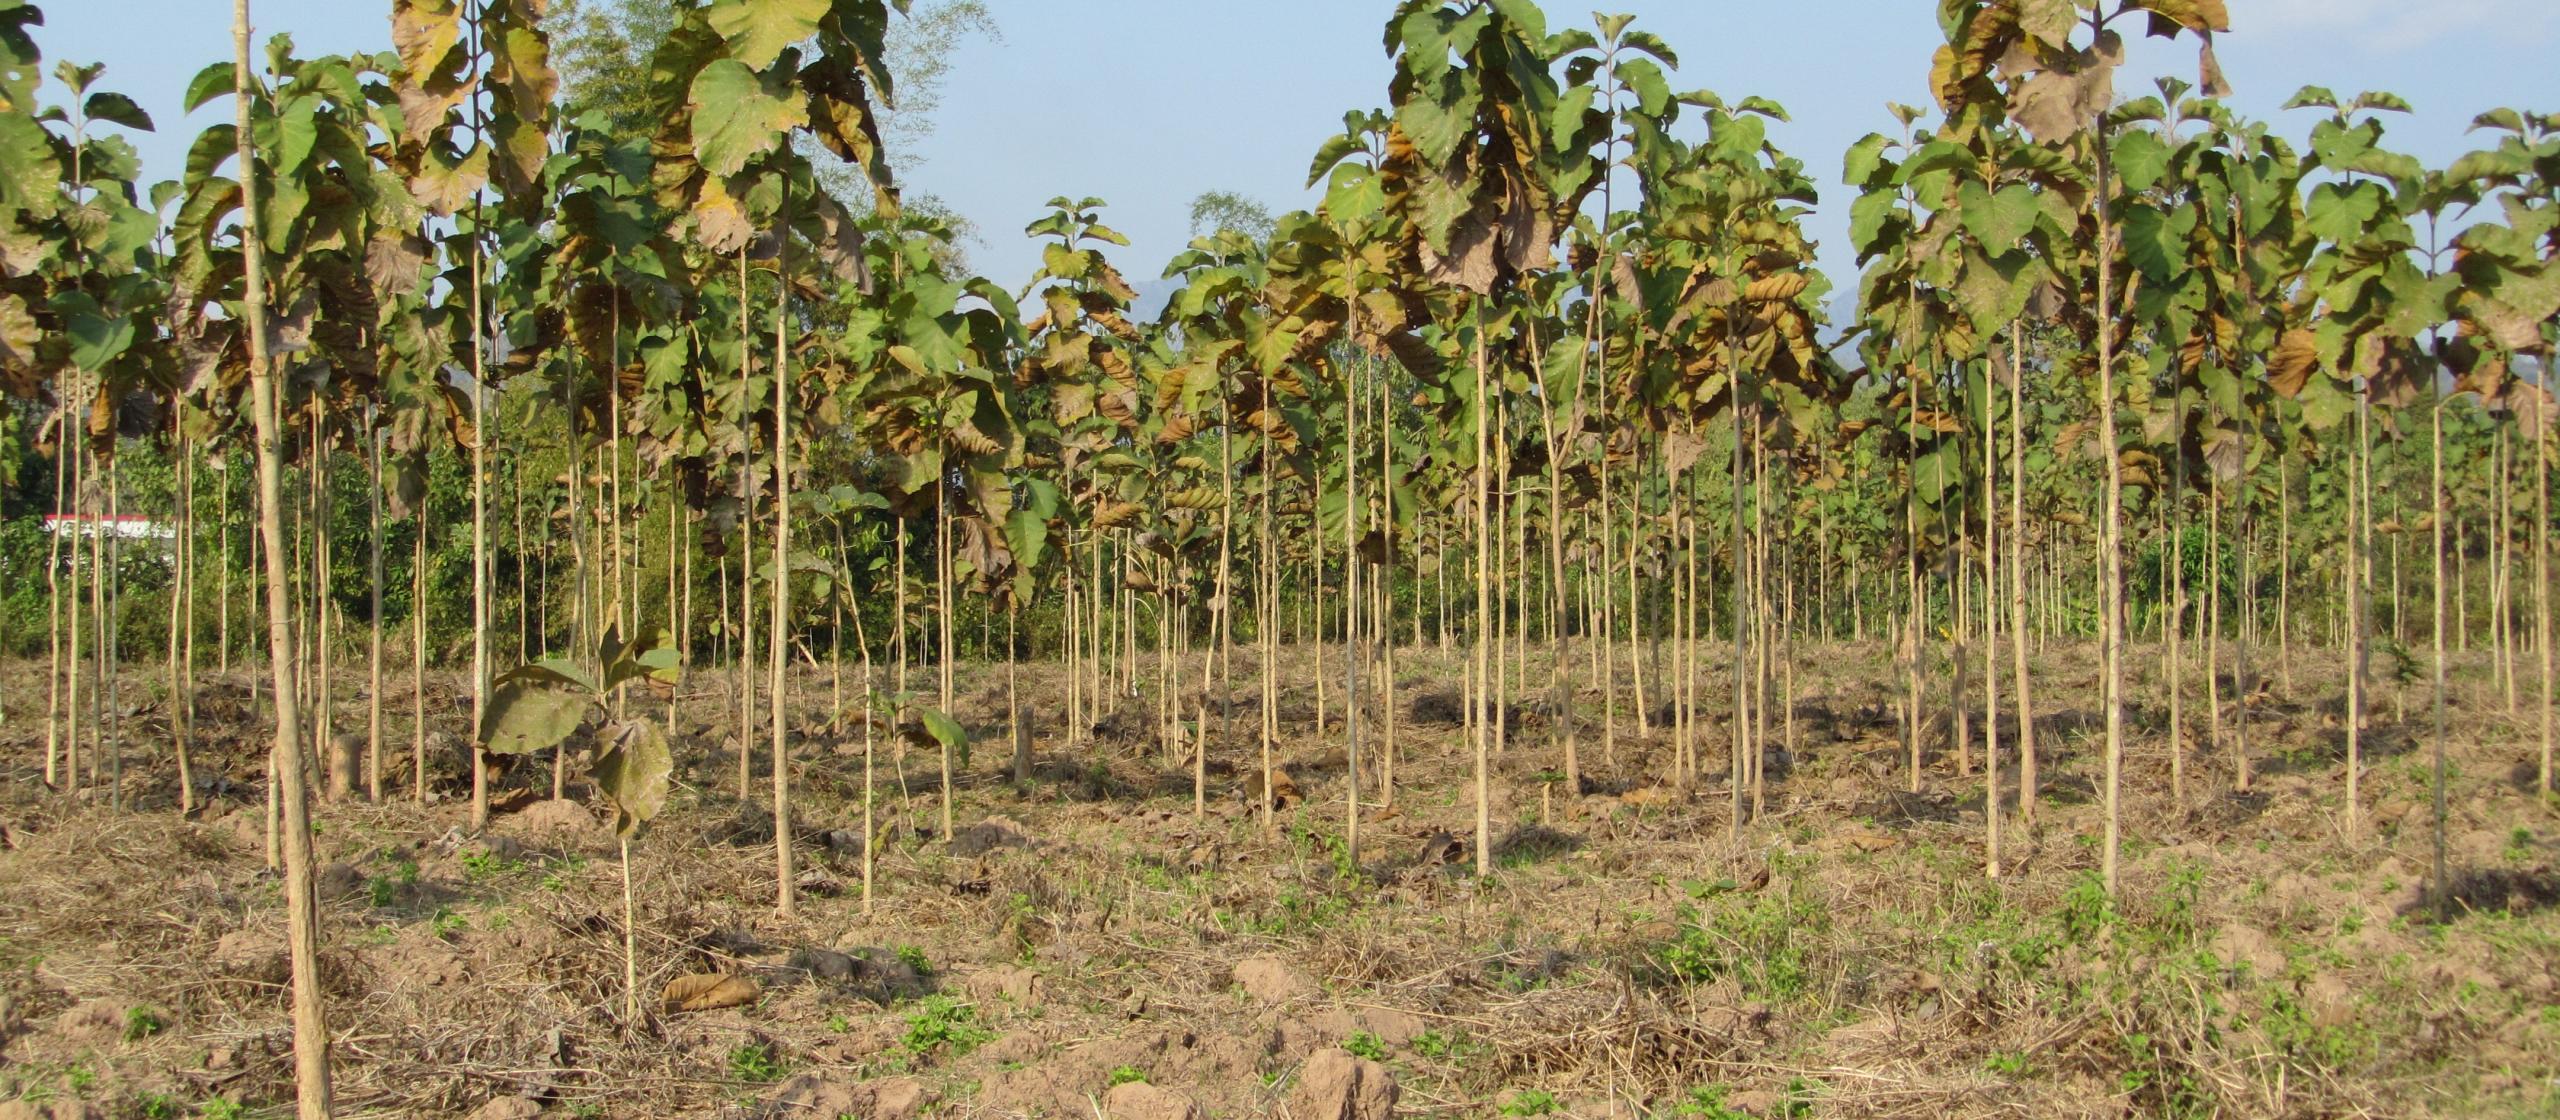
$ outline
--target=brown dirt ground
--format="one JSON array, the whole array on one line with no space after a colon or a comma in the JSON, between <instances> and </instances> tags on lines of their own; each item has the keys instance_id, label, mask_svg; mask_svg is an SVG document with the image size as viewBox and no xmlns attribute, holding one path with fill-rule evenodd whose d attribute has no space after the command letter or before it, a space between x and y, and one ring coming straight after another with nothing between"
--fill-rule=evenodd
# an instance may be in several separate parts
<instances>
[{"instance_id":1,"label":"brown dirt ground","mask_svg":"<svg viewBox=\"0 0 2560 1120\"><path fill-rule=\"evenodd\" d=\"M320 806L324 960L342 1116L1166 1116L1367 1115L1391 1075L1401 1116L2265 1117L2560 1116L2560 824L2531 784L2539 728L2473 653L2455 671L2448 840L2457 916L2436 925L2422 903L2432 832L2423 681L2384 698L2368 748L2362 827L2347 826L2334 657L2295 652L2292 701L2273 685L2249 704L2254 788L2231 792L2230 726L2208 747L2201 680L2190 673L2184 804L2173 798L2157 651L2135 651L2123 898L2111 913L2095 893L2099 743L2091 649L2057 646L2039 654L2039 746L2047 793L2034 826L2010 828L2006 875L1984 879L1981 782L1938 749L1919 794L1904 793L1893 670L1882 647L1798 644L1792 750L1772 764L1766 812L1731 838L1723 783L1665 788L1669 734L1635 728L1627 689L1614 750L1599 743L1596 689L1582 696L1587 792L1540 797L1557 755L1539 705L1524 703L1494 783L1498 873L1481 879L1443 856L1470 849L1473 766L1460 732L1433 719L1460 663L1429 648L1401 654L1395 808L1366 812L1359 877L1340 871L1340 729L1318 734L1311 682L1284 689L1282 758L1305 797L1266 832L1241 791L1259 756L1250 706L1212 744L1209 815L1193 818L1188 758L1150 740L1150 700L1131 700L1089 745L1065 744L1060 667L1024 669L1038 773L1026 786L1007 781L1002 667L965 667L958 714L978 738L958 785L958 844L939 840L934 759L879 751L882 842L872 913L860 904L861 737L828 732L829 678L805 671L795 686L795 821L805 873L798 917L774 915L770 817L738 802L729 675L698 673L676 701L680 789L666 815L630 849L644 1018L624 1018L622 880L610 832L581 806L548 803L549 767L528 761L500 779L504 812L485 836L465 835L460 678L430 682L430 804L411 800L409 688L395 676L386 700L387 803ZM122 685L123 813L95 786L67 799L45 789L42 666L0 665L0 1102L0 1117L287 1115L291 1099L280 883L268 870L253 675L201 680L197 783L209 804L181 820L158 669L138 666ZM753 977L758 999L723 1010L662 1014L655 993L686 973ZM342 668L337 731L363 730L360 673ZM1726 738L1711 719L1699 750L1720 767ZM1237 694L1255 696L1251 650L1239 650ZM1720 712L1731 686L1710 674L1700 692ZM1312 681L1305 650L1289 653L1290 680Z\"/></svg>"}]
</instances>

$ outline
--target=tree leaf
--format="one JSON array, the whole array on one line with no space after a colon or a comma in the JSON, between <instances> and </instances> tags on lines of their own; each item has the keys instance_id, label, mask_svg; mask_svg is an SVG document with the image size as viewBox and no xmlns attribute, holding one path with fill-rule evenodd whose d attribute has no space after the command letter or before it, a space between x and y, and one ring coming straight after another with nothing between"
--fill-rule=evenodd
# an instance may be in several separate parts
<instances>
[{"instance_id":1,"label":"tree leaf","mask_svg":"<svg viewBox=\"0 0 2560 1120\"><path fill-rule=\"evenodd\" d=\"M2297 328L2283 332L2273 355L2268 359L2268 372L2271 385L2281 396L2290 399L2299 397L2317 364L2317 339L2311 330Z\"/></svg>"},{"instance_id":2,"label":"tree leaf","mask_svg":"<svg viewBox=\"0 0 2560 1120\"><path fill-rule=\"evenodd\" d=\"M0 111L0 210L21 210L39 218L50 216L59 207L58 187L63 170L47 130L26 114Z\"/></svg>"},{"instance_id":3,"label":"tree leaf","mask_svg":"<svg viewBox=\"0 0 2560 1120\"><path fill-rule=\"evenodd\" d=\"M2386 197L2380 185L2369 183L2322 183L2313 189L2306 206L2307 217L2306 228L2321 239L2333 243L2356 242L2381 211Z\"/></svg>"},{"instance_id":4,"label":"tree leaf","mask_svg":"<svg viewBox=\"0 0 2560 1120\"><path fill-rule=\"evenodd\" d=\"M58 298L52 302L64 325L64 332L70 342L70 359L76 367L92 373L103 371L132 346L136 333L131 316L105 312L84 293L73 292L74 299Z\"/></svg>"},{"instance_id":5,"label":"tree leaf","mask_svg":"<svg viewBox=\"0 0 2560 1120\"><path fill-rule=\"evenodd\" d=\"M206 64L187 84L183 102L183 111L190 114L216 98L232 95L235 91L235 65L230 60Z\"/></svg>"},{"instance_id":6,"label":"tree leaf","mask_svg":"<svg viewBox=\"0 0 2560 1120\"><path fill-rule=\"evenodd\" d=\"M1330 137L1322 144L1313 160L1306 186L1311 187L1331 173L1335 167L1347 159L1366 150L1363 137L1347 132Z\"/></svg>"},{"instance_id":7,"label":"tree leaf","mask_svg":"<svg viewBox=\"0 0 2560 1120\"><path fill-rule=\"evenodd\" d=\"M601 692L608 692L630 681L646 680L664 684L675 684L679 678L679 653L670 634L662 629L646 637L614 651L614 655L605 661L606 673Z\"/></svg>"},{"instance_id":8,"label":"tree leaf","mask_svg":"<svg viewBox=\"0 0 2560 1120\"><path fill-rule=\"evenodd\" d=\"M2055 51L2067 49L2069 37L2076 25L2078 14L2072 0L2019 0L2017 19L2019 29Z\"/></svg>"},{"instance_id":9,"label":"tree leaf","mask_svg":"<svg viewBox=\"0 0 2560 1120\"><path fill-rule=\"evenodd\" d=\"M662 1006L667 1013L686 1013L743 1006L754 1003L762 994L759 986L752 978L714 974L689 974L672 979L662 991Z\"/></svg>"},{"instance_id":10,"label":"tree leaf","mask_svg":"<svg viewBox=\"0 0 2560 1120\"><path fill-rule=\"evenodd\" d=\"M1888 221L1897 215L1898 198L1890 192L1875 191L1861 194L1852 204L1850 238L1852 247L1864 258L1875 246Z\"/></svg>"},{"instance_id":11,"label":"tree leaf","mask_svg":"<svg viewBox=\"0 0 2560 1120\"><path fill-rule=\"evenodd\" d=\"M652 721L637 719L618 724L608 738L608 744L596 759L592 770L599 789L616 807L616 831L626 839L661 812L669 796L672 758L664 735Z\"/></svg>"},{"instance_id":12,"label":"tree leaf","mask_svg":"<svg viewBox=\"0 0 2560 1120\"><path fill-rule=\"evenodd\" d=\"M2184 270L2188 244L2196 218L2194 210L2182 206L2173 213L2164 213L2154 206L2139 205L2127 208L2123 215L2122 236L2127 257L2152 283L2163 283Z\"/></svg>"},{"instance_id":13,"label":"tree leaf","mask_svg":"<svg viewBox=\"0 0 2560 1120\"><path fill-rule=\"evenodd\" d=\"M494 755L529 754L556 746L576 732L592 703L591 694L547 683L521 679L504 679L492 689L478 736L481 748Z\"/></svg>"},{"instance_id":14,"label":"tree leaf","mask_svg":"<svg viewBox=\"0 0 2560 1120\"><path fill-rule=\"evenodd\" d=\"M911 710L923 735L932 744L956 750L965 746L967 742L966 732L956 721L938 709L930 706L916 705Z\"/></svg>"},{"instance_id":15,"label":"tree leaf","mask_svg":"<svg viewBox=\"0 0 2560 1120\"><path fill-rule=\"evenodd\" d=\"M419 202L439 217L449 216L461 209L488 180L489 148L483 146L458 159L442 151L433 152L422 162L408 185Z\"/></svg>"},{"instance_id":16,"label":"tree leaf","mask_svg":"<svg viewBox=\"0 0 2560 1120\"><path fill-rule=\"evenodd\" d=\"M2013 250L2035 227L2042 208L2036 192L2022 184L2013 184L1994 193L1978 182L1966 182L1960 190L1959 203L1965 228L1990 252L1995 255Z\"/></svg>"},{"instance_id":17,"label":"tree leaf","mask_svg":"<svg viewBox=\"0 0 2560 1120\"><path fill-rule=\"evenodd\" d=\"M153 131L153 124L148 114L128 96L113 92L100 92L89 97L83 107L83 112L91 121L106 121L140 131Z\"/></svg>"},{"instance_id":18,"label":"tree leaf","mask_svg":"<svg viewBox=\"0 0 2560 1120\"><path fill-rule=\"evenodd\" d=\"M1671 104L1672 94L1667 78L1659 65L1647 58L1624 58L1615 67L1614 76L1637 96L1641 111L1649 116L1661 116Z\"/></svg>"},{"instance_id":19,"label":"tree leaf","mask_svg":"<svg viewBox=\"0 0 2560 1120\"><path fill-rule=\"evenodd\" d=\"M28 365L34 361L36 347L42 337L42 332L21 298L14 294L0 293L0 367Z\"/></svg>"},{"instance_id":20,"label":"tree leaf","mask_svg":"<svg viewBox=\"0 0 2560 1120\"><path fill-rule=\"evenodd\" d=\"M689 93L694 155L710 175L723 178L738 173L752 159L780 147L785 131L807 124L805 100L772 92L747 65L733 59L718 59L706 65L696 76Z\"/></svg>"},{"instance_id":21,"label":"tree leaf","mask_svg":"<svg viewBox=\"0 0 2560 1120\"><path fill-rule=\"evenodd\" d=\"M729 43L730 57L759 72L771 66L782 50L813 35L831 6L831 0L725 0L706 11L706 20Z\"/></svg>"},{"instance_id":22,"label":"tree leaf","mask_svg":"<svg viewBox=\"0 0 2560 1120\"><path fill-rule=\"evenodd\" d=\"M1851 186L1872 186L1878 172L1884 165L1883 155L1891 140L1881 133L1870 133L1852 146L1845 155L1843 182Z\"/></svg>"},{"instance_id":23,"label":"tree leaf","mask_svg":"<svg viewBox=\"0 0 2560 1120\"><path fill-rule=\"evenodd\" d=\"M2134 128L2121 133L2116 139L2113 155L2117 172L2127 191L2133 193L2147 191L2157 184L2167 171L2171 155L2170 149L2156 132L2145 128Z\"/></svg>"}]
</instances>

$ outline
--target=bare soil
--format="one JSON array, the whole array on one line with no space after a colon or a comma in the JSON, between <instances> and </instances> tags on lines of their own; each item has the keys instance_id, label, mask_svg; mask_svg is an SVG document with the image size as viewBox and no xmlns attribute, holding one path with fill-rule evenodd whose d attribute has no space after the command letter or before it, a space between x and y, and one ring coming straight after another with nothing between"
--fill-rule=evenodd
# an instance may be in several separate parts
<instances>
[{"instance_id":1,"label":"bare soil","mask_svg":"<svg viewBox=\"0 0 2560 1120\"><path fill-rule=\"evenodd\" d=\"M2560 1116L2560 817L2533 790L2540 731L2528 694L2512 709L2484 654L2458 660L2449 715L2451 920L2437 923L2424 896L2432 858L2431 717L2424 682L2393 686L2367 739L2361 820L2347 821L2336 658L2303 652L2248 705L2252 788L2231 788L2235 713L2225 677L2221 740L2208 742L2202 673L2189 672L2182 798L2175 797L2159 656L2137 650L2126 774L2124 892L2112 907L2097 888L2101 744L2092 649L2055 645L2036 659L2043 797L2032 825L2009 823L2001 877L1986 879L1979 745L1965 774L1941 727L1919 793L1908 792L1889 650L1798 642L1791 721L1774 717L1766 811L1733 836L1722 779L1669 787L1670 732L1636 725L1632 676L1620 680L1615 744L1602 744L1598 689L1579 696L1585 789L1562 789L1542 664L1522 688L1493 786L1497 868L1472 869L1472 755L1445 702L1462 662L1427 647L1400 654L1394 802L1365 809L1357 871L1342 857L1340 724L1318 730L1309 651L1285 657L1281 754L1298 800L1266 830L1246 790L1260 762L1251 650L1238 651L1232 724L1211 713L1208 813L1193 816L1188 740L1155 731L1151 698L1125 698L1096 734L1068 742L1061 666L1025 666L1019 703L1033 718L1034 780L1012 783L1003 666L964 666L958 714L977 741L957 783L956 837L940 837L936 759L878 742L880 854L870 914L861 903L862 734L834 729L830 676L805 670L795 683L794 823L804 871L798 916L776 917L766 768L739 802L731 674L698 671L677 697L678 796L629 854L643 1016L625 1017L623 867L572 766L566 803L552 801L549 764L529 759L500 776L501 813L484 835L467 832L466 698L453 674L430 681L426 802L413 798L409 684L394 676L385 699L386 802L318 806L324 958L341 1116L1048 1116L2117 1117ZM198 681L197 814L181 818L160 671L140 665L121 683L122 811L97 784L66 797L46 788L43 667L0 665L0 1117L289 1115L292 1096L280 880L267 866L263 726L250 669ZM753 980L750 1002L697 1012L660 1004L669 981L693 975ZM335 732L364 730L361 672L342 666ZM1697 741L1712 770L1728 753L1720 713ZM2002 772L2013 812L2017 727L2004 718ZM1699 687L1719 714L1731 685L1712 674Z\"/></svg>"}]
</instances>

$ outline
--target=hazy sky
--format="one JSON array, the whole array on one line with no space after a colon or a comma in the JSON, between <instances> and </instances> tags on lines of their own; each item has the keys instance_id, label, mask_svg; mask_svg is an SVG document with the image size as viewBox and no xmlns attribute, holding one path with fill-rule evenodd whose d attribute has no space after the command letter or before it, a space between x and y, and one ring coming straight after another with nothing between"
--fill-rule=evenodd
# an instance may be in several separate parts
<instances>
[{"instance_id":1,"label":"hazy sky","mask_svg":"<svg viewBox=\"0 0 2560 1120\"><path fill-rule=\"evenodd\" d=\"M1003 41L970 43L955 60L935 132L903 175L976 221L984 243L970 247L975 267L1011 287L1028 279L1037 251L1019 232L1053 195L1099 196L1111 203L1105 219L1134 240L1114 257L1134 280L1152 279L1187 238L1189 201L1206 189L1238 190L1283 211L1313 202L1303 187L1311 153L1347 111L1382 104L1389 68L1379 40L1388 0L1300 0L1280 5L1224 0L989 0ZM2560 0L2228 0L2236 29L2217 43L2240 109L2300 138L2313 117L2276 111L2301 84L2400 92L2418 113L2392 123L2388 142L2438 166L2483 140L2464 133L2474 114L2497 105L2560 111ZM1837 284L1852 287L1840 154L1864 133L1892 128L1885 102L1926 103L1925 71L1939 38L1930 0L1618 0L1682 55L1674 86L1773 98L1789 108L1794 123L1772 129L1772 139L1806 162L1827 193L1814 229ZM178 111L186 81L205 64L228 58L230 5L220 0L39 0L49 20L36 34L47 58L107 62L106 86L135 95L163 130L142 140L148 176L176 176L194 131L229 116L227 101L186 119ZM289 31L304 55L388 48L388 4L347 0L252 0L259 37ZM2138 44L2118 89L2145 92L2151 75L2195 76L2192 45ZM1588 20L1583 6L1548 5L1556 25Z\"/></svg>"}]
</instances>

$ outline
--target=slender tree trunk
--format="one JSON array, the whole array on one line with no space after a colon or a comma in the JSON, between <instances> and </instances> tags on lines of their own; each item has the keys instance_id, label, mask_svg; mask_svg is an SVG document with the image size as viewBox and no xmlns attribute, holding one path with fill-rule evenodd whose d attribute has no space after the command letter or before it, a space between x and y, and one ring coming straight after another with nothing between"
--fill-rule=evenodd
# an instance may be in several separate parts
<instances>
[{"instance_id":1,"label":"slender tree trunk","mask_svg":"<svg viewBox=\"0 0 2560 1120\"><path fill-rule=\"evenodd\" d=\"M1755 747L1751 740L1751 691L1747 668L1750 657L1750 606L1746 591L1751 562L1744 535L1745 484L1744 477L1745 437L1739 378L1728 401L1732 439L1730 467L1731 506L1730 510L1731 604L1729 622L1734 647L1733 670L1734 707L1729 730L1728 787L1729 835L1739 840L1744 818L1743 796L1749 768L1747 753Z\"/></svg>"},{"instance_id":2,"label":"slender tree trunk","mask_svg":"<svg viewBox=\"0 0 2560 1120\"><path fill-rule=\"evenodd\" d=\"M2291 575L2293 564L2290 548L2290 487L2291 467L2280 455L2276 464L2279 477L2279 519L2276 554L2278 573L2278 592L2276 633L2279 685L2289 700L2293 689L2290 673L2291 624L2290 605Z\"/></svg>"},{"instance_id":3,"label":"slender tree trunk","mask_svg":"<svg viewBox=\"0 0 2560 1120\"><path fill-rule=\"evenodd\" d=\"M2165 511L2168 529L2161 557L2167 578L2163 584L2169 597L2160 628L2166 648L2171 788L2173 804L2185 806L2185 770L2183 654L2182 643L2187 606L2186 570L2188 566L2184 545L2185 459L2183 435L2187 419L2184 395L2173 396L2172 451L2170 456L2172 480Z\"/></svg>"},{"instance_id":4,"label":"slender tree trunk","mask_svg":"<svg viewBox=\"0 0 2560 1120\"><path fill-rule=\"evenodd\" d=\"M382 670L383 625L382 487L381 432L375 428L369 415L366 424L369 488L368 568L369 572L369 665L366 772L369 801L378 804L383 800L381 748L383 679Z\"/></svg>"},{"instance_id":5,"label":"slender tree trunk","mask_svg":"<svg viewBox=\"0 0 2560 1120\"><path fill-rule=\"evenodd\" d=\"M2549 372L2560 357L2560 348L2546 349L2541 372L2533 391L2535 445L2534 454L2534 518L2532 531L2535 627L2534 640L2538 670L2535 695L2538 712L2539 745L2538 791L2547 799L2554 790L2554 717L2552 693L2553 664L2550 602L2549 553L2550 517L2547 469L2550 418L2544 414L2550 398Z\"/></svg>"},{"instance_id":6,"label":"slender tree trunk","mask_svg":"<svg viewBox=\"0 0 2560 1120\"><path fill-rule=\"evenodd\" d=\"M2345 823L2349 835L2357 834L2360 824L2361 737L2369 693L2367 671L2370 655L2371 526L2372 514L2369 480L2370 435L2369 426L2370 401L2368 391L2358 390L2355 446L2348 462L2353 475L2346 480L2350 513L2348 531L2355 539L2349 544L2347 563L2353 573L2348 581L2348 632L2349 652Z\"/></svg>"},{"instance_id":7,"label":"slender tree trunk","mask_svg":"<svg viewBox=\"0 0 2560 1120\"><path fill-rule=\"evenodd\" d=\"M1345 573L1343 591L1346 652L1344 674L1346 768L1345 819L1345 856L1355 875L1359 868L1359 813L1361 796L1360 707L1359 678L1366 667L1364 638L1359 621L1361 559L1358 554L1360 513L1357 465L1360 457L1358 418L1363 403L1359 385L1360 357L1356 354L1345 364L1344 411L1345 514L1344 539ZM1358 336L1356 283L1349 302L1353 308L1346 325L1346 337Z\"/></svg>"},{"instance_id":8,"label":"slender tree trunk","mask_svg":"<svg viewBox=\"0 0 2560 1120\"><path fill-rule=\"evenodd\" d=\"M182 819L194 809L189 739L192 702L191 686L181 656L182 644L191 644L192 619L187 615L188 595L193 577L190 564L192 529L192 464L184 434L173 410L172 427L174 490L171 515L175 526L173 565L168 593L170 605L166 658L169 722L177 766L180 813Z\"/></svg>"},{"instance_id":9,"label":"slender tree trunk","mask_svg":"<svg viewBox=\"0 0 2560 1120\"><path fill-rule=\"evenodd\" d=\"M426 707L425 700L425 652L426 624L425 588L427 525L425 505L422 501L412 517L414 533L411 581L410 617L411 627L412 756L413 798L422 805L428 797L425 746Z\"/></svg>"},{"instance_id":10,"label":"slender tree trunk","mask_svg":"<svg viewBox=\"0 0 2560 1120\"><path fill-rule=\"evenodd\" d=\"M772 557L770 630L768 637L770 664L770 715L773 816L777 863L777 913L786 918L796 914L796 868L790 809L790 759L786 719L790 570L791 516L789 368L787 341L789 286L784 266L788 254L777 252L776 263L773 451L775 526ZM948 775L946 771L946 809L945 832L948 837ZM788 247L787 223L776 222L785 231L781 243Z\"/></svg>"},{"instance_id":11,"label":"slender tree trunk","mask_svg":"<svg viewBox=\"0 0 2560 1120\"><path fill-rule=\"evenodd\" d=\"M750 526L755 521L751 480L756 470L752 461L753 423L742 417L740 424L741 459L737 486L740 503L737 551L739 559L737 628L739 653L735 669L737 684L738 795L742 806L752 803L752 765L755 748L754 717L755 695L754 668L756 657L753 584L754 548ZM742 247L737 254L739 364L738 375L742 410L751 411L750 366L753 348L744 341L750 337L748 251Z\"/></svg>"},{"instance_id":12,"label":"slender tree trunk","mask_svg":"<svg viewBox=\"0 0 2560 1120\"><path fill-rule=\"evenodd\" d=\"M1993 414L1993 385L1986 379L1983 407L1984 530L1982 554L1983 582L1982 618L1984 691L1986 878L1999 878L2001 862L2001 789L1999 756L1998 647L1999 631L1997 606L1999 539L1998 515L1999 475L1997 430Z\"/></svg>"},{"instance_id":13,"label":"slender tree trunk","mask_svg":"<svg viewBox=\"0 0 2560 1120\"><path fill-rule=\"evenodd\" d=\"M283 820L284 893L286 897L298 1115L304 1120L326 1120L332 1113L330 1039L320 989L317 910L309 813L298 713L294 705L296 661L283 563L277 389L269 358L252 109L249 0L233 0L235 120L243 204L241 214L245 283L244 325L248 338L259 495L260 534L265 544L270 662L277 720L272 763Z\"/></svg>"},{"instance_id":14,"label":"slender tree trunk","mask_svg":"<svg viewBox=\"0 0 2560 1120\"><path fill-rule=\"evenodd\" d=\"M489 600L489 559L487 545L486 446L492 432L487 423L487 391L485 361L487 342L483 297L481 233L472 235L470 267L474 438L471 449L472 473L473 543L472 727L475 740L485 722L490 678L488 659L488 632L491 615ZM488 820L488 778L486 752L475 747L471 752L472 784L471 826L475 832L486 827ZM475 205L475 232L482 228Z\"/></svg>"},{"instance_id":15,"label":"slender tree trunk","mask_svg":"<svg viewBox=\"0 0 2560 1120\"><path fill-rule=\"evenodd\" d=\"M1269 426L1272 417L1268 377L1257 378L1260 385L1261 444L1259 456L1263 490L1260 506L1259 561L1257 568L1256 636L1260 648L1261 808L1262 824L1267 834L1276 827L1274 755L1277 735L1276 688L1277 631L1279 624L1276 571L1277 567L1274 504L1279 496Z\"/></svg>"},{"instance_id":16,"label":"slender tree trunk","mask_svg":"<svg viewBox=\"0 0 2560 1120\"><path fill-rule=\"evenodd\" d=\"M2023 540L2025 534L2023 452L2025 444L2023 385L2025 378L2020 328L2013 327L2011 339L2012 376L2010 382L2011 443L2009 460L2011 533L2009 537L2009 563L2012 663L2016 696L2019 766L2018 814L2021 824L2032 824L2037 796L2036 747L2027 642L2028 595Z\"/></svg>"},{"instance_id":17,"label":"slender tree trunk","mask_svg":"<svg viewBox=\"0 0 2560 1120\"><path fill-rule=\"evenodd\" d=\"M953 708L953 659L951 594L952 574L951 539L947 481L938 475L936 479L936 556L939 651L938 661L939 703L945 714ZM940 752L941 798L941 836L947 844L954 834L954 778L951 744L943 743Z\"/></svg>"},{"instance_id":18,"label":"slender tree trunk","mask_svg":"<svg viewBox=\"0 0 2560 1120\"><path fill-rule=\"evenodd\" d=\"M66 498L76 503L77 495L67 481L76 467L75 435L76 409L66 404L57 411L54 512L48 548L48 611L50 625L47 740L43 777L47 785L66 792L76 781L76 760L67 768L60 764L67 758L77 760L76 682L77 664L77 547L71 551L74 578L71 596L65 597L61 577L65 566L63 541L79 523L74 512L66 509ZM66 619L71 638L69 657L65 656ZM66 705L66 684L71 696Z\"/></svg>"},{"instance_id":19,"label":"slender tree trunk","mask_svg":"<svg viewBox=\"0 0 2560 1120\"><path fill-rule=\"evenodd\" d=\"M1487 634L1490 630L1490 546L1488 523L1492 486L1489 445L1491 415L1487 403L1487 365L1484 312L1480 301L1475 313L1474 364L1476 414L1474 418L1473 515L1475 538L1476 625L1470 641L1470 677L1473 682L1470 704L1475 764L1476 871L1480 876L1491 874L1489 718L1496 718L1481 709L1489 695Z\"/></svg>"},{"instance_id":20,"label":"slender tree trunk","mask_svg":"<svg viewBox=\"0 0 2560 1120\"><path fill-rule=\"evenodd\" d=\"M2122 660L2124 633L2121 540L2122 475L2116 421L2114 329L2115 324L2113 257L2115 242L2109 195L2113 176L2106 139L2102 129L2096 142L2097 186L2094 192L2098 247L2098 293L2097 338L2101 448L2105 474L2100 545L2102 698L2105 726L2103 881L2110 898L2119 894L2121 809L2119 792L2123 757Z\"/></svg>"},{"instance_id":21,"label":"slender tree trunk","mask_svg":"<svg viewBox=\"0 0 2560 1120\"><path fill-rule=\"evenodd\" d=\"M2440 394L2430 405L2431 471L2429 483L2433 595L2432 738L2433 829L2431 895L2438 922L2448 920L2452 902L2447 870L2446 832L2448 819L2446 738L2447 732L2446 679L2446 527L2450 510L2444 487L2443 410L2449 398Z\"/></svg>"}]
</instances>

